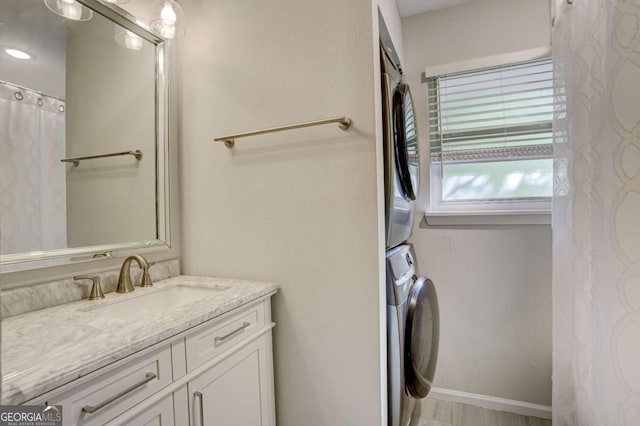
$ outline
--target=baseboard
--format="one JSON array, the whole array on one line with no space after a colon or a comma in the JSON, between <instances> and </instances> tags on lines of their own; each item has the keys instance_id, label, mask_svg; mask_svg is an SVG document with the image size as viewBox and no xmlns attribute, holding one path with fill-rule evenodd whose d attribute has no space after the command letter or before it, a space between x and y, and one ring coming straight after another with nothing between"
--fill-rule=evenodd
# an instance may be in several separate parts
<instances>
[{"instance_id":1,"label":"baseboard","mask_svg":"<svg viewBox=\"0 0 640 426\"><path fill-rule=\"evenodd\" d=\"M433 398L443 400L461 403L480 407L498 411L505 411L527 416L531 416L546 419L552 419L552 408L548 406L490 396L433 387L428 396Z\"/></svg>"}]
</instances>

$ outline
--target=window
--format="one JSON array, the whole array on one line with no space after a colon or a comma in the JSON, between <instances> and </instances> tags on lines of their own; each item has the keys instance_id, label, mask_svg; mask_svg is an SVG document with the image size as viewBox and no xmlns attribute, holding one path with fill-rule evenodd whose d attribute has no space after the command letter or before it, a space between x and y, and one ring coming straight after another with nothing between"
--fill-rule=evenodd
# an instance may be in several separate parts
<instances>
[{"instance_id":1,"label":"window","mask_svg":"<svg viewBox=\"0 0 640 426\"><path fill-rule=\"evenodd\" d=\"M554 111L553 66L550 58L536 60L434 77L426 79L429 117L430 163L431 188L429 212L434 215L478 212L485 215L493 213L512 213L525 214L548 212L553 188L553 144L552 123Z\"/></svg>"}]
</instances>

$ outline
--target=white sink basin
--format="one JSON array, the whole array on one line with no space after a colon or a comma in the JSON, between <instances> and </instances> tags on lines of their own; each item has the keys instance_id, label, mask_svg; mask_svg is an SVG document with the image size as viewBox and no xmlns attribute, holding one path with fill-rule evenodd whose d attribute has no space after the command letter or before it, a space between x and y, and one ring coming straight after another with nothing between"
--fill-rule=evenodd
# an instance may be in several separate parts
<instances>
[{"instance_id":1,"label":"white sink basin","mask_svg":"<svg viewBox=\"0 0 640 426\"><path fill-rule=\"evenodd\" d=\"M199 287L183 285L177 286L138 295L123 300L86 309L89 311L118 318L129 319L148 316L166 312L171 309L189 304L228 289L228 287L221 286L211 287ZM136 291L143 292L150 291L136 289Z\"/></svg>"}]
</instances>

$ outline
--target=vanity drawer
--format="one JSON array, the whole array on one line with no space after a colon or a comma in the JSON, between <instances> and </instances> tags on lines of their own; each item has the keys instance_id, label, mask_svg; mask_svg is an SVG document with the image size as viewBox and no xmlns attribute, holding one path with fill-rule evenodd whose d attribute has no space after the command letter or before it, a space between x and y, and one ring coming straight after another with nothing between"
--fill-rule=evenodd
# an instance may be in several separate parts
<instances>
[{"instance_id":1,"label":"vanity drawer","mask_svg":"<svg viewBox=\"0 0 640 426\"><path fill-rule=\"evenodd\" d=\"M265 322L265 310L264 303L260 303L249 307L225 319L219 321L215 321L211 326L204 328L186 337L187 371L191 371L205 362L213 358L221 352L241 341L254 332L264 326Z\"/></svg>"},{"instance_id":2,"label":"vanity drawer","mask_svg":"<svg viewBox=\"0 0 640 426\"><path fill-rule=\"evenodd\" d=\"M63 393L48 399L48 403L62 404L64 425L101 425L117 416L171 383L172 379L171 352L169 344L162 348L139 358L123 366L108 371Z\"/></svg>"}]
</instances>

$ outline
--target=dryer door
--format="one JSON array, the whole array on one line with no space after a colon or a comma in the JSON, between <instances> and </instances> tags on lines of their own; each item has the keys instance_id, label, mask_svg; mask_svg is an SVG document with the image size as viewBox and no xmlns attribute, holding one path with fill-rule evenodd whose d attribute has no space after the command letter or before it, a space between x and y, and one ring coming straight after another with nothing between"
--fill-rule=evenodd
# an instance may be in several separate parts
<instances>
[{"instance_id":1,"label":"dryer door","mask_svg":"<svg viewBox=\"0 0 640 426\"><path fill-rule=\"evenodd\" d=\"M414 282L410 291L405 334L404 356L405 376L405 384L408 391L414 398L425 398L431 389L437 361L439 338L439 312L436 292L433 282L427 278L421 277Z\"/></svg>"},{"instance_id":2,"label":"dryer door","mask_svg":"<svg viewBox=\"0 0 640 426\"><path fill-rule=\"evenodd\" d=\"M406 201L412 201L416 199L419 191L419 160L417 130L416 126L414 108L410 90L408 85L400 83L396 88L393 97L393 118L394 144L396 168L400 187Z\"/></svg>"}]
</instances>

